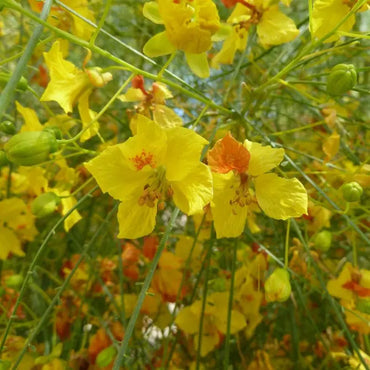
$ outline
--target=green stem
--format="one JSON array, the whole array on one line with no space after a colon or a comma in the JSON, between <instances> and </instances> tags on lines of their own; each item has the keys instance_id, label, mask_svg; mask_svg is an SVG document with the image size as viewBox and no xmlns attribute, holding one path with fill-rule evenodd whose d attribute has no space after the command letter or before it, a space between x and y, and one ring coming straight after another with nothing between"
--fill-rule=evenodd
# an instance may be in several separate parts
<instances>
[{"instance_id":1,"label":"green stem","mask_svg":"<svg viewBox=\"0 0 370 370\"><path fill-rule=\"evenodd\" d=\"M34 273L38 262L50 239L55 235L56 231L60 225L62 225L66 218L76 209L87 199L88 199L93 192L99 187L97 185L92 189L76 203L76 205L69 210L64 216L59 219L57 223L53 226L43 241L35 255L29 267L29 269L25 277L19 293L19 295L15 303L10 317L5 330L0 346L0 353L3 351L4 345L14 319L19 305L24 295L26 288L31 277Z\"/></svg>"},{"instance_id":2,"label":"green stem","mask_svg":"<svg viewBox=\"0 0 370 370\"><path fill-rule=\"evenodd\" d=\"M202 305L201 309L199 327L198 340L198 344L196 360L196 370L200 370L201 348L202 344L203 328L203 324L204 320L206 303L207 301L208 283L210 264L211 255L212 249L212 243L210 243L207 253L206 260L206 264L207 262L205 273L204 288L203 292Z\"/></svg>"},{"instance_id":3,"label":"green stem","mask_svg":"<svg viewBox=\"0 0 370 370\"><path fill-rule=\"evenodd\" d=\"M102 16L90 40L90 45L94 45L97 37L103 26L105 22L105 20L108 14L112 4L112 0L106 0L105 8Z\"/></svg>"},{"instance_id":4,"label":"green stem","mask_svg":"<svg viewBox=\"0 0 370 370\"><path fill-rule=\"evenodd\" d=\"M117 356L114 362L112 370L119 370L127 351L130 338L132 336L135 325L148 290L161 255L164 249L175 221L179 213L179 209L175 208L172 213L164 234L161 240L155 255L150 266L148 273L145 279L141 290L138 297L137 303L128 323L125 333L124 338L119 349Z\"/></svg>"},{"instance_id":5,"label":"green stem","mask_svg":"<svg viewBox=\"0 0 370 370\"><path fill-rule=\"evenodd\" d=\"M289 247L290 229L291 219L288 219L287 222L286 238L285 241L285 250L284 267L286 268L288 267L289 259Z\"/></svg>"},{"instance_id":6,"label":"green stem","mask_svg":"<svg viewBox=\"0 0 370 370\"><path fill-rule=\"evenodd\" d=\"M0 96L0 121L3 116L9 104L12 99L17 85L21 78L29 60L30 59L42 33L44 26L45 25L41 23L36 26L34 31L31 36L25 49L12 75ZM45 20L48 16L53 2L52 0L45 0L43 8L39 19L36 17L40 22ZM3 1L5 6L9 4L7 1ZM12 7L13 4L8 6Z\"/></svg>"},{"instance_id":7,"label":"green stem","mask_svg":"<svg viewBox=\"0 0 370 370\"><path fill-rule=\"evenodd\" d=\"M224 370L228 370L229 366L230 352L230 337L231 323L233 304L234 285L235 281L235 274L237 255L238 243L238 239L235 239L233 251L232 267L231 274L230 289L228 307L227 326L225 342L224 366Z\"/></svg>"}]
</instances>

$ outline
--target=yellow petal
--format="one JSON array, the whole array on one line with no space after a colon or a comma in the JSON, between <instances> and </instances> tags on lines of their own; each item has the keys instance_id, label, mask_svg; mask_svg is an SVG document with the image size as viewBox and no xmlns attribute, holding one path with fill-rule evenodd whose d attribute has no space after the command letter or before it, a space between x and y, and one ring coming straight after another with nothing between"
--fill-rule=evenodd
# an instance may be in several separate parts
<instances>
[{"instance_id":1,"label":"yellow petal","mask_svg":"<svg viewBox=\"0 0 370 370\"><path fill-rule=\"evenodd\" d=\"M199 330L199 325L200 317L194 314L193 310L192 310L191 306L182 309L178 314L176 318L175 322L181 330L182 330L186 333L190 334L194 334L198 332Z\"/></svg>"},{"instance_id":2,"label":"yellow petal","mask_svg":"<svg viewBox=\"0 0 370 370\"><path fill-rule=\"evenodd\" d=\"M163 22L159 13L158 4L158 3L154 1L150 1L145 3L143 9L143 15L154 23L159 24L163 24Z\"/></svg>"},{"instance_id":3,"label":"yellow petal","mask_svg":"<svg viewBox=\"0 0 370 370\"><path fill-rule=\"evenodd\" d=\"M212 182L212 176L208 167L202 163L199 163L187 176L179 181L171 182L171 186L173 191L173 199L177 207L183 212L188 215L192 215L196 213L202 212L203 208L211 201L213 195Z\"/></svg>"},{"instance_id":4,"label":"yellow petal","mask_svg":"<svg viewBox=\"0 0 370 370\"><path fill-rule=\"evenodd\" d=\"M230 201L234 199L236 195L235 191L239 188L240 182L239 178L235 176L232 172L224 174L213 173L214 193L213 201L211 204L215 230L216 232L217 238L230 237L236 237L242 234L244 229L247 217L247 206L242 207L236 204L231 205Z\"/></svg>"},{"instance_id":5,"label":"yellow petal","mask_svg":"<svg viewBox=\"0 0 370 370\"><path fill-rule=\"evenodd\" d=\"M150 57L156 57L171 54L176 51L175 47L168 39L166 32L162 32L155 35L147 41L143 48L143 53Z\"/></svg>"},{"instance_id":6,"label":"yellow petal","mask_svg":"<svg viewBox=\"0 0 370 370\"><path fill-rule=\"evenodd\" d=\"M164 162L166 169L166 178L170 181L179 181L189 174L199 164L201 152L208 141L193 131L182 127L177 127L166 130L167 136L167 150Z\"/></svg>"},{"instance_id":7,"label":"yellow petal","mask_svg":"<svg viewBox=\"0 0 370 370\"><path fill-rule=\"evenodd\" d=\"M144 169L140 171L136 171L124 156L120 148L125 144L119 144L117 145L108 147L99 155L84 165L94 177L103 192L107 192L115 199L123 200L131 196L131 194L139 188L142 189L151 173L151 169Z\"/></svg>"},{"instance_id":8,"label":"yellow petal","mask_svg":"<svg viewBox=\"0 0 370 370\"><path fill-rule=\"evenodd\" d=\"M342 19L347 15L350 10L350 8L344 1L340 0L316 0L314 3L312 15L312 27L311 32L314 37L320 38L324 36L335 28ZM352 15L339 27L337 31L343 31L347 32L351 30L355 22L355 15ZM336 34L324 41L327 42L331 42L336 40L340 37Z\"/></svg>"},{"instance_id":9,"label":"yellow petal","mask_svg":"<svg viewBox=\"0 0 370 370\"><path fill-rule=\"evenodd\" d=\"M322 146L323 151L326 155L325 161L329 161L338 153L340 145L340 136L337 132L333 132L330 136L326 138Z\"/></svg>"},{"instance_id":10,"label":"yellow petal","mask_svg":"<svg viewBox=\"0 0 370 370\"><path fill-rule=\"evenodd\" d=\"M20 132L29 131L40 131L44 128L43 127L40 122L36 113L33 109L24 107L17 101L16 102L16 106L17 110L22 116L25 122L25 123L21 128Z\"/></svg>"},{"instance_id":11,"label":"yellow petal","mask_svg":"<svg viewBox=\"0 0 370 370\"><path fill-rule=\"evenodd\" d=\"M263 14L261 19L257 26L257 34L258 34L260 43L264 46L267 47L271 45L277 45L291 41L295 39L299 35L299 31L292 20L279 10L278 5L273 5L266 10Z\"/></svg>"},{"instance_id":12,"label":"yellow petal","mask_svg":"<svg viewBox=\"0 0 370 370\"><path fill-rule=\"evenodd\" d=\"M23 256L25 255L21 248L21 244L19 240L13 231L9 229L2 226L0 226L0 260L5 260L7 259L9 254L12 253L19 256Z\"/></svg>"},{"instance_id":13,"label":"yellow petal","mask_svg":"<svg viewBox=\"0 0 370 370\"><path fill-rule=\"evenodd\" d=\"M75 224L79 222L82 218L80 214L76 208L65 220L64 223L64 229L68 232ZM63 216L67 214L69 210L75 206L77 202L77 201L74 197L70 196L67 198L63 198L61 199L62 207L62 214ZM70 195L69 192L65 192L58 194L66 196Z\"/></svg>"},{"instance_id":14,"label":"yellow petal","mask_svg":"<svg viewBox=\"0 0 370 370\"><path fill-rule=\"evenodd\" d=\"M249 166L247 172L250 175L254 176L258 176L269 171L274 168L278 166L283 159L284 155L284 149L281 148L277 149L273 148L270 146L263 146L258 143L245 140L244 145L249 151L250 155Z\"/></svg>"},{"instance_id":15,"label":"yellow petal","mask_svg":"<svg viewBox=\"0 0 370 370\"><path fill-rule=\"evenodd\" d=\"M127 89L126 93L119 96L118 99L122 101L123 102L132 102L141 101L145 99L145 96L141 89L137 88L131 88L131 87Z\"/></svg>"},{"instance_id":16,"label":"yellow petal","mask_svg":"<svg viewBox=\"0 0 370 370\"><path fill-rule=\"evenodd\" d=\"M216 331L213 331L209 332L203 332L201 344L201 349L200 351L201 357L204 357L213 350L217 346L220 341L220 337ZM198 337L197 335L194 339L194 346L196 350L198 347Z\"/></svg>"},{"instance_id":17,"label":"yellow petal","mask_svg":"<svg viewBox=\"0 0 370 370\"><path fill-rule=\"evenodd\" d=\"M194 74L201 78L205 78L209 77L210 72L209 70L209 66L206 53L195 54L185 53L187 63Z\"/></svg>"},{"instance_id":18,"label":"yellow petal","mask_svg":"<svg viewBox=\"0 0 370 370\"><path fill-rule=\"evenodd\" d=\"M180 126L182 126L182 119L170 108L164 105L160 104L156 104L154 107L153 112L153 117L154 121L162 127L166 128L170 128Z\"/></svg>"},{"instance_id":19,"label":"yellow petal","mask_svg":"<svg viewBox=\"0 0 370 370\"><path fill-rule=\"evenodd\" d=\"M96 121L91 124L97 115L97 113L89 109L89 97L92 91L91 89L87 89L81 96L78 103L78 108L80 116L82 123L82 127L85 131L80 138L80 141L83 142L89 139L97 134L99 130L99 123Z\"/></svg>"},{"instance_id":20,"label":"yellow petal","mask_svg":"<svg viewBox=\"0 0 370 370\"><path fill-rule=\"evenodd\" d=\"M292 217L299 217L303 214L307 214L307 205L308 201L306 189L304 187L297 178L289 179L279 178L276 174L270 173L259 176L255 179L256 196L258 203L261 208L269 217L285 220Z\"/></svg>"},{"instance_id":21,"label":"yellow petal","mask_svg":"<svg viewBox=\"0 0 370 370\"><path fill-rule=\"evenodd\" d=\"M80 70L71 63L63 58L63 54L61 50L61 46L59 41L55 41L50 51L44 54L45 61L48 67L51 79L46 89L41 97L40 101L50 101L52 100L57 101L66 113L72 112L73 106L77 101L83 91L91 85L88 75L84 72Z\"/></svg>"},{"instance_id":22,"label":"yellow petal","mask_svg":"<svg viewBox=\"0 0 370 370\"><path fill-rule=\"evenodd\" d=\"M119 231L118 238L123 238L134 239L142 237L151 233L155 226L157 210L157 200L152 208L145 205L139 205L138 201L141 191L133 195L132 198L126 200L121 203L118 210Z\"/></svg>"}]
</instances>

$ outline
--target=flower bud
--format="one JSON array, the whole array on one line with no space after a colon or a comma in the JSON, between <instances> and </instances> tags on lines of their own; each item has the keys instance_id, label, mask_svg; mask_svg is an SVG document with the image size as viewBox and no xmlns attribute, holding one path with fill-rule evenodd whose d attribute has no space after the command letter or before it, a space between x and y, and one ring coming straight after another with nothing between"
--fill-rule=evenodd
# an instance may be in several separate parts
<instances>
[{"instance_id":1,"label":"flower bud","mask_svg":"<svg viewBox=\"0 0 370 370\"><path fill-rule=\"evenodd\" d=\"M357 79L357 73L354 65L350 64L338 64L332 69L327 79L327 90L328 94L335 96L337 95L341 95L352 89L356 85Z\"/></svg>"},{"instance_id":2,"label":"flower bud","mask_svg":"<svg viewBox=\"0 0 370 370\"><path fill-rule=\"evenodd\" d=\"M289 297L291 293L291 289L289 273L286 269L282 268L276 268L273 272L267 279L265 283L265 298L267 302L282 302L286 301Z\"/></svg>"},{"instance_id":3,"label":"flower bud","mask_svg":"<svg viewBox=\"0 0 370 370\"><path fill-rule=\"evenodd\" d=\"M16 275L12 275L7 278L6 277L5 284L6 286L13 289L18 289L21 285L23 282L23 276L19 274L14 274Z\"/></svg>"},{"instance_id":4,"label":"flower bud","mask_svg":"<svg viewBox=\"0 0 370 370\"><path fill-rule=\"evenodd\" d=\"M322 230L324 231L321 231L317 234L316 235L314 239L314 248L323 252L327 252L330 249L332 240L332 234L331 232L327 230Z\"/></svg>"},{"instance_id":5,"label":"flower bud","mask_svg":"<svg viewBox=\"0 0 370 370\"><path fill-rule=\"evenodd\" d=\"M16 132L15 124L10 121L7 120L0 123L0 132L2 132L5 134L10 135L14 135Z\"/></svg>"},{"instance_id":6,"label":"flower bud","mask_svg":"<svg viewBox=\"0 0 370 370\"><path fill-rule=\"evenodd\" d=\"M25 166L30 166L39 164L49 159L49 154L55 152L58 148L58 144L54 134L47 131L25 131L15 135L5 144L4 149L7 157L9 161L15 164Z\"/></svg>"},{"instance_id":7,"label":"flower bud","mask_svg":"<svg viewBox=\"0 0 370 370\"><path fill-rule=\"evenodd\" d=\"M60 199L55 193L51 192L47 192L49 193L44 193L40 195L32 202L31 206L31 210L34 215L38 218L40 218L44 217L53 213L60 202Z\"/></svg>"},{"instance_id":8,"label":"flower bud","mask_svg":"<svg viewBox=\"0 0 370 370\"><path fill-rule=\"evenodd\" d=\"M361 185L356 182L349 182L351 183L344 184L341 188L342 194L344 199L348 202L354 202L359 201L361 197L363 192L363 187L362 189Z\"/></svg>"},{"instance_id":9,"label":"flower bud","mask_svg":"<svg viewBox=\"0 0 370 370\"><path fill-rule=\"evenodd\" d=\"M89 79L93 86L98 87L102 87L106 85L113 78L111 73L107 72L101 73L102 69L98 67L94 67L94 68L87 69L86 71L88 75Z\"/></svg>"},{"instance_id":10,"label":"flower bud","mask_svg":"<svg viewBox=\"0 0 370 370\"><path fill-rule=\"evenodd\" d=\"M53 126L48 126L43 129L43 131L46 131L52 133L55 137L58 140L62 139L62 132L59 127Z\"/></svg>"},{"instance_id":11,"label":"flower bud","mask_svg":"<svg viewBox=\"0 0 370 370\"><path fill-rule=\"evenodd\" d=\"M105 367L109 365L113 360L116 354L116 349L112 346L110 346L101 351L98 355L96 359L96 364L100 367Z\"/></svg>"}]
</instances>

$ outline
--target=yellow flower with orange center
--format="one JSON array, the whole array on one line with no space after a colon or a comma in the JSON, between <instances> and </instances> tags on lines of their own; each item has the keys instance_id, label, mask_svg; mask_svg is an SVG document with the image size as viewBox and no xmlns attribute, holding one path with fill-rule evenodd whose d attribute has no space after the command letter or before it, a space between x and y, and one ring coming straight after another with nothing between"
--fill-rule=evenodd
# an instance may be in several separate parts
<instances>
[{"instance_id":1,"label":"yellow flower with orange center","mask_svg":"<svg viewBox=\"0 0 370 370\"><path fill-rule=\"evenodd\" d=\"M209 168L200 161L201 150L207 141L193 131L180 127L165 129L142 115L142 119L137 122L137 134L123 143L109 147L98 156L85 165L96 180L103 191L108 193L113 197L121 201L118 212L118 217L120 228L118 238L136 238L144 236L153 231L158 207L163 209L164 203L168 198L173 198L175 204L180 210L189 215L202 212L204 206L209 203L212 197L212 178Z\"/></svg>"},{"instance_id":2,"label":"yellow flower with orange center","mask_svg":"<svg viewBox=\"0 0 370 370\"><path fill-rule=\"evenodd\" d=\"M247 140L242 144L235 140L229 133L224 139L219 140L208 154L208 163L212 171L214 186L214 197L211 206L217 238L226 237L238 237L243 231L247 218L257 205L271 218L285 220L292 217L299 217L307 212L307 191L297 178L289 179L284 179L273 173L267 172L278 166L284 156L284 150L261 145Z\"/></svg>"}]
</instances>

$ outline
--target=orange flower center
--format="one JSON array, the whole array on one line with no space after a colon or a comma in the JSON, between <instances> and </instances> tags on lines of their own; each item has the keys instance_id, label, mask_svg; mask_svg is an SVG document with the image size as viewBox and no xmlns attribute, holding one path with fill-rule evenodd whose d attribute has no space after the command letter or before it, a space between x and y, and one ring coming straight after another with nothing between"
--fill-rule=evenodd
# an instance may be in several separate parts
<instances>
[{"instance_id":1,"label":"orange flower center","mask_svg":"<svg viewBox=\"0 0 370 370\"><path fill-rule=\"evenodd\" d=\"M140 170L147 165L149 165L153 168L155 168L155 162L152 153L148 153L144 151L146 150L142 150L142 152L134 157L128 159L133 162L137 170Z\"/></svg>"}]
</instances>

